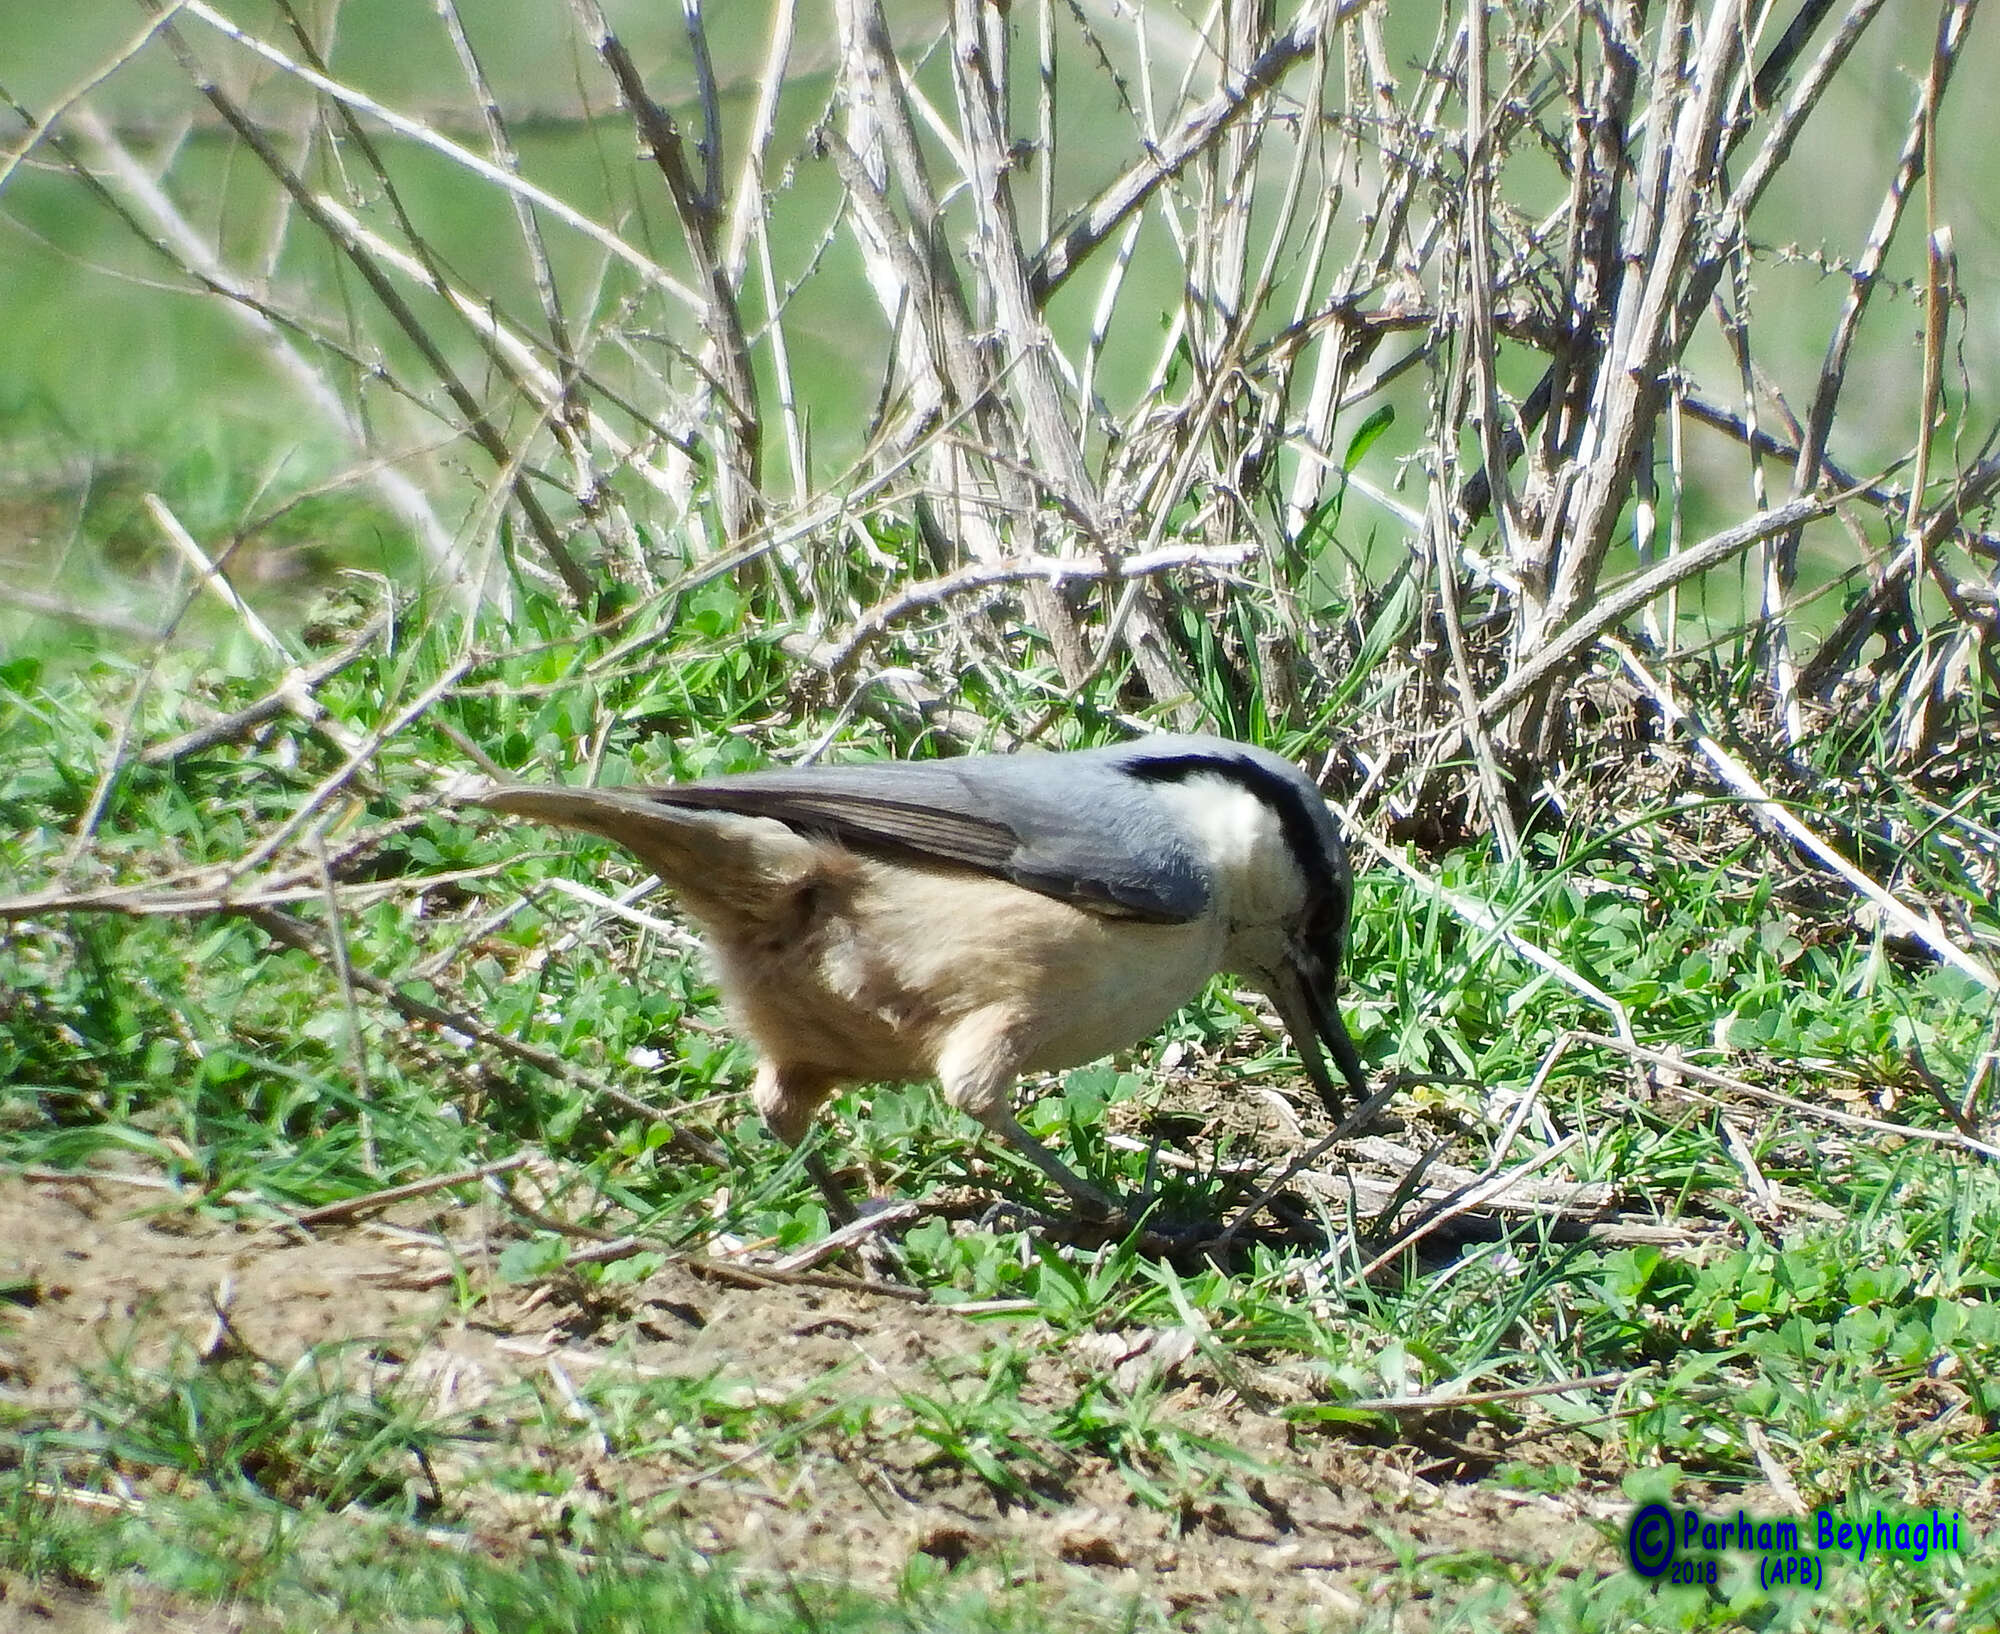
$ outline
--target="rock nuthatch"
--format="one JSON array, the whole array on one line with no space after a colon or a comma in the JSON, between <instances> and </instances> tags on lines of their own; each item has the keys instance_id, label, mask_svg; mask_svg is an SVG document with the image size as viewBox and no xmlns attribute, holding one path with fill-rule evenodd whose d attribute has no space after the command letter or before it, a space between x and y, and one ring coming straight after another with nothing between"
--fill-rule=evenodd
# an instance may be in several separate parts
<instances>
[{"instance_id":1,"label":"rock nuthatch","mask_svg":"<svg viewBox=\"0 0 2000 1634\"><path fill-rule=\"evenodd\" d=\"M1365 1074L1335 1002L1350 916L1350 872L1329 811L1313 782L1273 752L1216 737L1164 735L1098 749L758 771L663 787L588 790L505 785L471 797L476 805L610 837L668 882L705 934L730 1011L761 1057L752 1095L778 1138L797 1146L837 1085L938 1078L949 1101L1018 1148L1089 1213L1113 1212L1111 1203L1015 1121L1009 1093L1019 1073L1077 1066L1149 1035L1221 970L1239 974L1270 996L1330 1113L1339 1101L1319 1048L1323 1041L1358 1097ZM811 1153L807 1161L838 1217L851 1217L843 1191Z\"/></svg>"}]
</instances>

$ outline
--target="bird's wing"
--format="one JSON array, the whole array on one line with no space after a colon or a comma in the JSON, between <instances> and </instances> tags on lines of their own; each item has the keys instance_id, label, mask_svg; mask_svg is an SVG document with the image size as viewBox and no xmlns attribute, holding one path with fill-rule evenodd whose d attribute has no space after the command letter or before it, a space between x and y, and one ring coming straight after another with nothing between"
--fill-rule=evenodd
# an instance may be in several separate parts
<instances>
[{"instance_id":1,"label":"bird's wing","mask_svg":"<svg viewBox=\"0 0 2000 1634\"><path fill-rule=\"evenodd\" d=\"M1147 787L1121 775L1106 758L1089 754L1052 757L1023 754L928 762L887 762L733 774L691 783L631 791L663 806L717 810L773 819L801 833L829 837L857 850L882 852L987 873L1100 914L1169 923L1187 922L1205 910L1210 897L1209 875L1186 832Z\"/></svg>"}]
</instances>

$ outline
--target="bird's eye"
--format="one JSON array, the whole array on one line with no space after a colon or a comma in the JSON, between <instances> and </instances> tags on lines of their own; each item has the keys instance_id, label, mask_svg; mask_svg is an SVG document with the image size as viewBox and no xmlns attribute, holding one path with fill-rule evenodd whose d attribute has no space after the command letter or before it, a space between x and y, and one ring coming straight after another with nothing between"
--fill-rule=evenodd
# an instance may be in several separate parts
<instances>
[{"instance_id":1,"label":"bird's eye","mask_svg":"<svg viewBox=\"0 0 2000 1634\"><path fill-rule=\"evenodd\" d=\"M1313 943L1323 947L1337 942L1343 929L1344 914L1339 899L1329 898L1315 904L1308 918L1305 929L1306 938Z\"/></svg>"},{"instance_id":2,"label":"bird's eye","mask_svg":"<svg viewBox=\"0 0 2000 1634\"><path fill-rule=\"evenodd\" d=\"M1336 896L1314 903L1301 929L1298 940L1302 950L1309 951L1316 960L1329 973L1337 972L1344 949L1346 918L1343 901Z\"/></svg>"}]
</instances>

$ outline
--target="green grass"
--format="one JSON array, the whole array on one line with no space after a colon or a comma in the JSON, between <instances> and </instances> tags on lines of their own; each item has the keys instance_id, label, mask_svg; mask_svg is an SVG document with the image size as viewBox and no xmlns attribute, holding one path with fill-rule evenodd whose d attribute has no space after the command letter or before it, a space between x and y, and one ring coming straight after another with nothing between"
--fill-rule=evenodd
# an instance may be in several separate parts
<instances>
[{"instance_id":1,"label":"green grass","mask_svg":"<svg viewBox=\"0 0 2000 1634\"><path fill-rule=\"evenodd\" d=\"M4 1569L29 1581L100 1593L112 1618L164 1604L181 1612L223 1606L254 1630L357 1630L418 1627L512 1634L516 1631L698 1631L702 1634L752 1634L793 1629L1007 1631L1046 1627L1049 1616L1082 1631L1162 1626L1150 1618L1030 1596L990 1598L956 1588L942 1569L915 1569L893 1597L876 1597L810 1576L752 1575L706 1561L692 1549L651 1543L621 1559L595 1561L574 1552L541 1550L496 1560L482 1551L478 1539L431 1536L392 1522L271 1508L248 1516L242 1503L205 1495L160 1507L142 1520L79 1514L0 1486L0 1511L8 1525Z\"/></svg>"},{"instance_id":2,"label":"green grass","mask_svg":"<svg viewBox=\"0 0 2000 1634\"><path fill-rule=\"evenodd\" d=\"M474 1410L444 1406L361 1335L270 1356L232 1340L206 1356L146 1351L144 1318L103 1339L69 1398L7 1409L0 1435L0 1569L23 1579L244 1609L255 1627L772 1628L1281 1627L1309 1614L1224 1584L1180 1606L1142 1572L1053 1564L1013 1531L1104 1508L1116 1550L1175 1534L1184 1558L1336 1489L1373 1496L1348 1559L1379 1557L1372 1588L1326 1626L1620 1628L1978 1626L2000 1583L1982 1536L2000 1449L1989 1382L2000 1359L2000 1187L1986 1162L1956 1147L1869 1135L1727 1096L1639 1081L1617 1055L1571 1046L1505 1154L1493 1088L1524 1089L1564 1029L1606 1030L1603 1010L1382 870L1363 873L1348 1012L1370 1066L1422 1075L1396 1101L1393 1139L1465 1168L1528 1158L1556 1131L1582 1136L1552 1177L1607 1183L1624 1213L1680 1226L1657 1243L1605 1241L1526 1217L1359 1280L1347 1201L1317 1199L1329 1252L1259 1245L1227 1265L1178 1264L1127 1243L1089 1252L972 1208L932 1208L900 1241L906 1278L938 1303L1014 1302L922 1330L902 1361L862 1346L771 1383L735 1358L669 1376L621 1367L659 1278L725 1239L801 1246L827 1229L817 1195L747 1105L748 1056L725 1032L699 961L550 887L559 878L609 893L640 876L608 849L429 805L439 773L463 766L446 723L525 774L562 775L608 720L607 778L699 776L805 740L824 722L785 711L786 670L748 598L724 587L601 638L519 628L383 747L261 875L295 887L280 909L324 931L320 854L339 859L344 958L409 997L468 1014L685 1119L715 1159L692 1158L634 1113L342 985L336 961L277 946L240 912L35 914L0 933L0 1162L148 1171L180 1188L157 1207L219 1230L530 1150L537 1180L487 1195L492 1261L459 1263L443 1296L457 1317L504 1328L523 1298L556 1295L572 1342L605 1346L571 1400L522 1375ZM1972 985L1859 928L1844 897L1788 879L1728 805L1662 797L1540 837L1518 871L1474 847L1418 862L1624 1004L1639 1038L1841 1111L1943 1128L1913 1061L1962 1086L1995 1033L1993 1004ZM50 883L128 716L134 748L263 695L270 661L228 642L137 668L14 656L0 675L0 871L10 892ZM1225 1160L1272 1151L1256 1124L1187 1125L1299 1078L1220 986L1129 1059L1028 1088L1023 1118L1105 1184L1140 1186L1152 1128L1198 1161L1154 1174L1171 1212L1217 1212L1234 1193ZM1617 1556L1622 1513L1644 1497L1770 1513L1773 1466L1812 1504L1962 1509L1974 1539L1962 1557L1839 1568L1821 1595L1765 1595L1734 1560L1719 1592L1645 1586ZM342 764L328 739L290 717L168 768L123 764L73 884L141 883L242 858ZM870 1467L926 1515L970 1504L991 1533L847 1579L810 1554L786 1577L701 1524L754 1503L790 1519L842 1471ZM950 1199L965 1182L1034 1200L1039 1181L921 1086L851 1091L833 1107L829 1145L852 1177L899 1196ZM328 685L322 701L357 733L393 716L456 663L470 633L437 614ZM1473 1503L1542 1504L1567 1543L1444 1542L1373 1473L1389 1462ZM1933 820L1908 856L1901 885L1995 930L1947 824ZM1533 1386L1604 1373L1622 1383L1416 1416L1351 1405L1412 1393ZM638 1237L644 1252L598 1265L556 1220ZM1923 793L1842 793L1914 816ZM872 729L840 752L910 752ZM1957 815L1991 827L1994 782ZM1747 1183L1739 1136L1770 1193Z\"/></svg>"}]
</instances>

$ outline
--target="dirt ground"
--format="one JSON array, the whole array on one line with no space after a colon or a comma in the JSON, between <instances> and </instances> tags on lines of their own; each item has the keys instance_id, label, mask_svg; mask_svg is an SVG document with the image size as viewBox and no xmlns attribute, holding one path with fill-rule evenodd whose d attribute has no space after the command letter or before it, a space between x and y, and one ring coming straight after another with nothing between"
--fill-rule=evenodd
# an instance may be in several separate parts
<instances>
[{"instance_id":1,"label":"dirt ground","mask_svg":"<svg viewBox=\"0 0 2000 1634\"><path fill-rule=\"evenodd\" d=\"M1619 1564L1605 1533L1627 1510L1611 1471L1586 1469L1584 1486L1555 1497L1479 1481L1499 1458L1589 1457L1577 1440L1552 1453L1548 1436L1503 1448L1471 1417L1388 1440L1288 1423L1276 1409L1305 1391L1280 1371L1222 1381L1160 1334L1092 1334L1058 1347L1032 1317L976 1320L943 1307L819 1287L727 1287L680 1264L586 1304L574 1278L514 1287L480 1272L481 1210L433 1202L405 1206L397 1217L318 1231L215 1223L166 1194L103 1181L0 1177L0 1280L14 1303L0 1307L0 1398L44 1422L73 1416L81 1400L78 1373L120 1351L143 1368L246 1352L281 1367L315 1345L358 1340L371 1387L421 1388L434 1410L479 1428L433 1457L434 1522L501 1548L542 1538L587 1548L593 1509L614 1504L740 1563L891 1585L918 1550L993 1581L1029 1576L1192 1610L1246 1601L1274 1626L1296 1625L1302 1613L1359 1614L1385 1589L1398 1549L1421 1558L1468 1551L1596 1575ZM1092 1369L1168 1366L1164 1411L1178 1427L1241 1449L1268 1473L1246 1473L1239 1491L1169 1510L1142 1503L1110 1461L1088 1456L1045 1471L1027 1501L1006 1500L894 1411L903 1390L934 1396L1011 1331L1027 1357L1022 1399L1061 1405ZM783 1405L784 1446L762 1428L729 1450L690 1443L673 1423L607 1434L602 1385L618 1377L685 1381L724 1403ZM68 1591L0 1581L0 1631L102 1628L107 1608ZM142 1585L122 1627L211 1631L236 1626L224 1619L147 1602ZM864 1395L892 1409L870 1421L840 1411ZM517 1478L488 1480L494 1456L509 1461ZM524 1466L561 1478L524 1483ZM464 1299L468 1276L488 1297Z\"/></svg>"}]
</instances>

